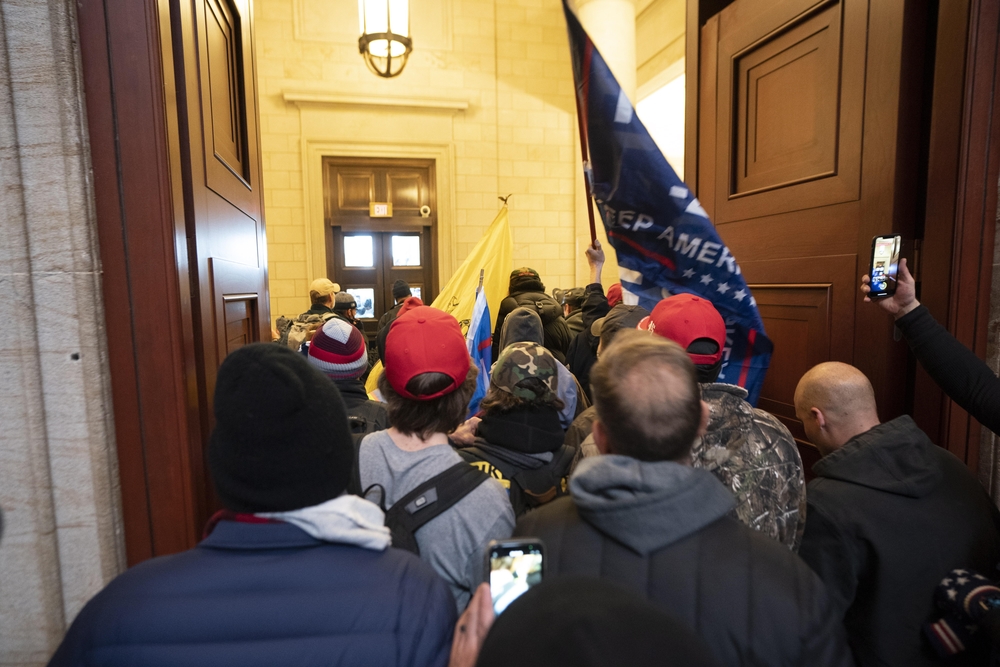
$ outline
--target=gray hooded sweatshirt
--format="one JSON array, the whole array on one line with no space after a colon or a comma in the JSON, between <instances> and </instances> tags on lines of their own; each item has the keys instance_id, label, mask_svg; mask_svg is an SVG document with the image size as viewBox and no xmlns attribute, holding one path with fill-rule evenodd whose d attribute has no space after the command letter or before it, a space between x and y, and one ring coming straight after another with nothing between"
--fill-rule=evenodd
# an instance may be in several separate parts
<instances>
[{"instance_id":1,"label":"gray hooded sweatshirt","mask_svg":"<svg viewBox=\"0 0 1000 667\"><path fill-rule=\"evenodd\" d=\"M580 516L594 527L644 556L679 541L729 513L736 502L731 494L710 472L674 462L644 462L625 456L607 455L583 459L570 480L569 488Z\"/></svg>"},{"instance_id":2,"label":"gray hooded sweatshirt","mask_svg":"<svg viewBox=\"0 0 1000 667\"><path fill-rule=\"evenodd\" d=\"M546 548L546 577L573 574L604 578L637 592L683 621L706 640L719 663L732 666L837 667L854 666L841 621L836 614L820 580L801 559L780 544L752 530L729 515L736 500L711 472L671 462L644 462L615 454L583 459L569 481L570 493L524 515L518 522L513 535L541 538Z\"/></svg>"}]
</instances>

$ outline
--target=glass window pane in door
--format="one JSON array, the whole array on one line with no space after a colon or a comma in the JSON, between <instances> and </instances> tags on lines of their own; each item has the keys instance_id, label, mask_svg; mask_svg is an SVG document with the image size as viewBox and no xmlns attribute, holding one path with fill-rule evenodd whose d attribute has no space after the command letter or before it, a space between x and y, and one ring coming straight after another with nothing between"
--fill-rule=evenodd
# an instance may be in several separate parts
<instances>
[{"instance_id":1,"label":"glass window pane in door","mask_svg":"<svg viewBox=\"0 0 1000 667\"><path fill-rule=\"evenodd\" d=\"M373 238L369 235L353 235L343 237L344 251L344 263L345 267L364 267L369 268L374 266Z\"/></svg>"},{"instance_id":2,"label":"glass window pane in door","mask_svg":"<svg viewBox=\"0 0 1000 667\"><path fill-rule=\"evenodd\" d=\"M348 288L346 291L354 298L357 308L356 317L360 319L363 318L374 318L375 289L369 288Z\"/></svg>"},{"instance_id":3,"label":"glass window pane in door","mask_svg":"<svg viewBox=\"0 0 1000 667\"><path fill-rule=\"evenodd\" d=\"M393 235L391 238L391 244L392 260L393 266L420 266L420 237L417 235Z\"/></svg>"},{"instance_id":4,"label":"glass window pane in door","mask_svg":"<svg viewBox=\"0 0 1000 667\"><path fill-rule=\"evenodd\" d=\"M422 300L422 291L421 287L417 286L412 286L412 284L410 288L411 292L411 296L415 297Z\"/></svg>"}]
</instances>

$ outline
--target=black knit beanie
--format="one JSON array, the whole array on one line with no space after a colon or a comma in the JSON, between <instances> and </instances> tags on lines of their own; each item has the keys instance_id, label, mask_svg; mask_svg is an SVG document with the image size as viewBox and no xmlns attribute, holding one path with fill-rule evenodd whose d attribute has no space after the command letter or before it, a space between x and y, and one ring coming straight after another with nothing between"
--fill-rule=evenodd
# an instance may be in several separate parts
<instances>
[{"instance_id":1,"label":"black knit beanie","mask_svg":"<svg viewBox=\"0 0 1000 667\"><path fill-rule=\"evenodd\" d=\"M409 284L405 281L400 279L395 281L392 287L392 293L394 300L400 300L411 295L411 290Z\"/></svg>"},{"instance_id":2,"label":"black knit beanie","mask_svg":"<svg viewBox=\"0 0 1000 667\"><path fill-rule=\"evenodd\" d=\"M335 385L299 354L286 347L268 343L257 343L240 348L226 357L218 372L214 400L216 423L208 448L208 462L219 498L228 510L247 513L288 511L317 505L338 496L346 489L353 466L354 450L343 401Z\"/></svg>"},{"instance_id":3,"label":"black knit beanie","mask_svg":"<svg viewBox=\"0 0 1000 667\"><path fill-rule=\"evenodd\" d=\"M671 667L718 667L704 641L678 619L659 609L634 593L604 580L574 575L567 575L544 581L513 601L495 621L484 642L476 664L477 667L507 667L515 664L521 667L599 667L615 665Z\"/></svg>"}]
</instances>

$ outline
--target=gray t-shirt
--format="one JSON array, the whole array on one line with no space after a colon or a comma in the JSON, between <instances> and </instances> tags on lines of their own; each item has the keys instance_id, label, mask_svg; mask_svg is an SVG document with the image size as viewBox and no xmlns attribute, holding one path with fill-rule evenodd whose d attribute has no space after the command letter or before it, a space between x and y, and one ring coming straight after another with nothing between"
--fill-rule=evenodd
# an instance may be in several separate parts
<instances>
[{"instance_id":1,"label":"gray t-shirt","mask_svg":"<svg viewBox=\"0 0 1000 667\"><path fill-rule=\"evenodd\" d=\"M509 538L512 533L515 519L507 493L496 480L488 479L449 509L422 527L416 534L421 558L432 566L450 587L460 612L467 606L472 592L484 579L485 550L489 540ZM366 435L360 446L359 461L361 488L366 489L376 482L386 489L385 507L390 507L417 486L463 460L449 445L436 445L412 452L399 449L385 430Z\"/></svg>"}]
</instances>

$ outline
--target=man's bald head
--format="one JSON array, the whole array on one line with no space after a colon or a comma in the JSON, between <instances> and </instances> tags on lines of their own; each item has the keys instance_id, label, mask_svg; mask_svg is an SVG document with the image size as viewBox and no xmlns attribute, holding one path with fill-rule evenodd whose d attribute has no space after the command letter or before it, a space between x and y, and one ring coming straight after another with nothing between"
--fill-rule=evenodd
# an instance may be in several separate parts
<instances>
[{"instance_id":1,"label":"man's bald head","mask_svg":"<svg viewBox=\"0 0 1000 667\"><path fill-rule=\"evenodd\" d=\"M796 389L794 401L797 415L802 422L810 439L825 455L839 448L852 438L879 424L874 393L871 383L863 373L851 365L839 362L826 362L813 367L800 380Z\"/></svg>"}]
</instances>

